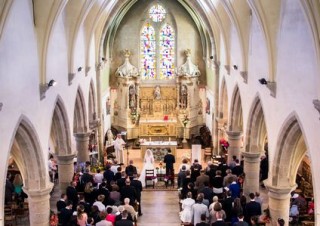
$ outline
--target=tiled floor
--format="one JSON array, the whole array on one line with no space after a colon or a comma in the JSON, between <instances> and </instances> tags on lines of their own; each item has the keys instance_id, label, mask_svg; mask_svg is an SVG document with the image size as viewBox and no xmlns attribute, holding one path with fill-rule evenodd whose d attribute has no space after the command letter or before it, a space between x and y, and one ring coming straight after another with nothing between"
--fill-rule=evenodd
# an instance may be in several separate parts
<instances>
[{"instance_id":1,"label":"tiled floor","mask_svg":"<svg viewBox=\"0 0 320 226\"><path fill-rule=\"evenodd\" d=\"M138 222L138 226L179 226L180 224L179 214L178 191L144 191L142 194L142 208L143 216L139 217Z\"/></svg>"}]
</instances>

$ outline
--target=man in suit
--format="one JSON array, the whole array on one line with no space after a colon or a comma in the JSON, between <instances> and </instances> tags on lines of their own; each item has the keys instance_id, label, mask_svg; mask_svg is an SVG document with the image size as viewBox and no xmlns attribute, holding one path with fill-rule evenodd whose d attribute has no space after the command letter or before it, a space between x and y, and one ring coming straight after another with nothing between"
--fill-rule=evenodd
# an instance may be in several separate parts
<instances>
[{"instance_id":1,"label":"man in suit","mask_svg":"<svg viewBox=\"0 0 320 226\"><path fill-rule=\"evenodd\" d=\"M171 150L169 149L167 154L164 157L164 162L166 165L166 176L172 176L172 175L174 172L174 166L175 160L175 156L171 154Z\"/></svg>"},{"instance_id":2,"label":"man in suit","mask_svg":"<svg viewBox=\"0 0 320 226\"><path fill-rule=\"evenodd\" d=\"M231 191L227 191L227 195L226 199L222 202L222 207L226 214L226 219L224 219L228 222L231 222L232 214L233 203L234 199L231 196Z\"/></svg>"},{"instance_id":3,"label":"man in suit","mask_svg":"<svg viewBox=\"0 0 320 226\"><path fill-rule=\"evenodd\" d=\"M255 201L255 197L254 193L251 193L249 194L250 202L248 202L245 208L245 220L250 223L251 225L250 220L252 216L257 216L261 215L261 208L260 203L259 203Z\"/></svg>"},{"instance_id":4,"label":"man in suit","mask_svg":"<svg viewBox=\"0 0 320 226\"><path fill-rule=\"evenodd\" d=\"M120 192L121 198L121 202L124 203L124 199L127 198L131 199L130 200L130 205L134 206L136 199L137 201L137 195L136 191L134 187L130 185L131 183L130 179L126 179L125 184L126 184L125 186L121 188Z\"/></svg>"},{"instance_id":5,"label":"man in suit","mask_svg":"<svg viewBox=\"0 0 320 226\"><path fill-rule=\"evenodd\" d=\"M186 176L186 167L187 166L183 165L179 173L178 174L178 178L177 183L178 181L178 188L180 188L184 187L184 184Z\"/></svg>"},{"instance_id":6,"label":"man in suit","mask_svg":"<svg viewBox=\"0 0 320 226\"><path fill-rule=\"evenodd\" d=\"M206 215L205 214L201 214L201 222L196 224L196 226L209 226L208 222L207 224L206 221Z\"/></svg>"},{"instance_id":7,"label":"man in suit","mask_svg":"<svg viewBox=\"0 0 320 226\"><path fill-rule=\"evenodd\" d=\"M66 192L67 198L73 202L73 206L72 207L73 211L75 211L78 204L78 194L76 188L77 183L74 180L73 183L72 181L68 187L67 186Z\"/></svg>"},{"instance_id":8,"label":"man in suit","mask_svg":"<svg viewBox=\"0 0 320 226\"><path fill-rule=\"evenodd\" d=\"M214 214L216 214L217 222L216 220L213 224L212 222L212 226L227 226L227 225L224 221L222 217L222 213L219 211Z\"/></svg>"},{"instance_id":9,"label":"man in suit","mask_svg":"<svg viewBox=\"0 0 320 226\"><path fill-rule=\"evenodd\" d=\"M235 161L236 165L235 166L232 170L232 174L236 175L238 178L242 173L243 175L243 168L240 164L240 162L237 158Z\"/></svg>"},{"instance_id":10,"label":"man in suit","mask_svg":"<svg viewBox=\"0 0 320 226\"><path fill-rule=\"evenodd\" d=\"M205 174L205 170L201 170L201 171L200 175L196 178L195 187L196 190L197 188L199 192L202 188L204 188L204 184L205 182L209 184L209 180L210 180L208 175Z\"/></svg>"},{"instance_id":11,"label":"man in suit","mask_svg":"<svg viewBox=\"0 0 320 226\"><path fill-rule=\"evenodd\" d=\"M140 216L142 215L141 208L141 194L142 190L143 190L141 181L139 180L138 179L137 174L134 174L133 176L133 180L131 182L131 186L133 186L135 188L137 197L137 202L139 203L138 206L138 215Z\"/></svg>"},{"instance_id":12,"label":"man in suit","mask_svg":"<svg viewBox=\"0 0 320 226\"><path fill-rule=\"evenodd\" d=\"M128 176L129 176L131 180L133 179L133 175L136 174L137 174L137 169L133 164L133 160L131 160L130 159L129 164L126 168L125 171L127 175Z\"/></svg>"},{"instance_id":13,"label":"man in suit","mask_svg":"<svg viewBox=\"0 0 320 226\"><path fill-rule=\"evenodd\" d=\"M244 215L241 213L239 213L238 216L238 222L235 223L234 226L249 226L249 224L248 223L244 221Z\"/></svg>"},{"instance_id":14,"label":"man in suit","mask_svg":"<svg viewBox=\"0 0 320 226\"><path fill-rule=\"evenodd\" d=\"M126 211L125 209L122 213L122 219L118 221L116 221L115 226L132 226L134 225L133 222L127 219L128 215L127 209Z\"/></svg>"},{"instance_id":15,"label":"man in suit","mask_svg":"<svg viewBox=\"0 0 320 226\"><path fill-rule=\"evenodd\" d=\"M111 168L110 170L111 166L112 165L108 164L106 166L105 172L103 174L104 179L107 181L107 185L110 185L110 183L113 179L114 181L114 174L111 170Z\"/></svg>"},{"instance_id":16,"label":"man in suit","mask_svg":"<svg viewBox=\"0 0 320 226\"><path fill-rule=\"evenodd\" d=\"M58 200L56 204L58 214L59 212L60 214L61 209L65 208L67 204L66 205L67 195L63 193L62 195L61 193L61 197L60 200Z\"/></svg>"},{"instance_id":17,"label":"man in suit","mask_svg":"<svg viewBox=\"0 0 320 226\"><path fill-rule=\"evenodd\" d=\"M81 177L81 182L84 186L89 182L94 183L93 175L90 174L89 169L86 169L82 176Z\"/></svg>"},{"instance_id":18,"label":"man in suit","mask_svg":"<svg viewBox=\"0 0 320 226\"><path fill-rule=\"evenodd\" d=\"M117 184L119 188L119 192L121 189L121 188L125 186L126 177L126 173L124 172L125 171L121 172L121 178L116 181Z\"/></svg>"},{"instance_id":19,"label":"man in suit","mask_svg":"<svg viewBox=\"0 0 320 226\"><path fill-rule=\"evenodd\" d=\"M70 200L68 200L66 206L67 207L62 208L59 215L59 225L66 226L71 224L68 223L70 223L73 212L72 207L73 209L73 202Z\"/></svg>"}]
</instances>

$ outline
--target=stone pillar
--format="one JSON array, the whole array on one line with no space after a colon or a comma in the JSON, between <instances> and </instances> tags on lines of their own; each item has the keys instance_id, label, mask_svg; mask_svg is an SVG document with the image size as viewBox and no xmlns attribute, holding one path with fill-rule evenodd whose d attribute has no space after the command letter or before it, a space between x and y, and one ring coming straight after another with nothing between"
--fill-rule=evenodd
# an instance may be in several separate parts
<instances>
[{"instance_id":1,"label":"stone pillar","mask_svg":"<svg viewBox=\"0 0 320 226\"><path fill-rule=\"evenodd\" d=\"M50 193L52 189L53 185L52 183L50 186L44 189L38 190L29 190L25 188L23 188L24 192L28 195L29 211L30 225L35 226L48 226L49 224L50 212Z\"/></svg>"},{"instance_id":2,"label":"stone pillar","mask_svg":"<svg viewBox=\"0 0 320 226\"><path fill-rule=\"evenodd\" d=\"M270 213L271 218L271 222L270 225L277 225L276 221L279 217L280 218L284 219L286 224L284 225L290 225L288 224L289 220L289 213L290 203L291 193L294 189L295 191L296 186L290 187L276 187L268 184L270 183L268 181L265 185L268 191L268 202Z\"/></svg>"},{"instance_id":3,"label":"stone pillar","mask_svg":"<svg viewBox=\"0 0 320 226\"><path fill-rule=\"evenodd\" d=\"M242 139L241 141L242 136L242 132L240 131L226 131L226 132L228 136L229 147L228 150L228 157L227 164L228 164L232 161L232 157L235 156L237 156L238 159L240 159L240 151L241 145Z\"/></svg>"},{"instance_id":4,"label":"stone pillar","mask_svg":"<svg viewBox=\"0 0 320 226\"><path fill-rule=\"evenodd\" d=\"M78 153L77 154L77 162L80 163L84 162L89 161L89 152L88 148L89 144L89 138L91 133L75 133L74 135L76 142L76 149Z\"/></svg>"},{"instance_id":5,"label":"stone pillar","mask_svg":"<svg viewBox=\"0 0 320 226\"><path fill-rule=\"evenodd\" d=\"M259 183L260 163L260 153L241 152L241 153L244 157L244 167L245 179L243 188L244 194L247 198L250 193L253 193L259 191Z\"/></svg>"},{"instance_id":6,"label":"stone pillar","mask_svg":"<svg viewBox=\"0 0 320 226\"><path fill-rule=\"evenodd\" d=\"M71 154L69 155L62 155L56 156L58 161L59 172L59 188L61 193L65 193L66 191L66 189L70 183L73 177L74 173L74 161L75 154Z\"/></svg>"},{"instance_id":7,"label":"stone pillar","mask_svg":"<svg viewBox=\"0 0 320 226\"><path fill-rule=\"evenodd\" d=\"M218 118L218 116L215 120L214 136L215 144L214 146L215 148L214 152L216 155L220 155L221 148L220 143L220 139L224 138L225 131L224 126L224 121L226 121L222 118Z\"/></svg>"}]
</instances>

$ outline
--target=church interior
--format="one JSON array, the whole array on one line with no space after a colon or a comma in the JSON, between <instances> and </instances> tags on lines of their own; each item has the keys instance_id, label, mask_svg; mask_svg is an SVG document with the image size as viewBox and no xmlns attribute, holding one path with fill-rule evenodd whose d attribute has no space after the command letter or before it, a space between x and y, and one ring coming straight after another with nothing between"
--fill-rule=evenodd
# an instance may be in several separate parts
<instances>
[{"instance_id":1,"label":"church interior","mask_svg":"<svg viewBox=\"0 0 320 226\"><path fill-rule=\"evenodd\" d=\"M41 226L54 225L50 223L52 206L67 189L80 167L89 162L92 174L117 160L125 168L132 160L139 172L143 167L147 149L151 151L159 180L165 169L164 157L170 149L176 160L171 185L175 188L181 163L186 160L191 165L197 158L204 168L211 164L232 164L235 158L242 162L244 177L241 187L243 196L260 191L263 195L269 218L263 225L279 225L278 218L283 219L286 225L320 225L320 203L317 195L320 188L320 173L314 160L320 158L320 114L320 0L15 0L0 0L0 145L2 154L0 158L0 183L6 184L17 175L21 175L20 191L26 195L25 207L27 218L21 225ZM10 219L14 214L13 206L8 207L6 186L0 188L0 225L20 225ZM171 189L167 196L152 196L151 191L141 192L151 209L153 198L158 203L165 199L163 206L179 206L178 189ZM293 196L298 194L306 199L305 209L300 208L297 224L293 224L291 212ZM137 225L193 225L180 223L179 210L175 210L178 221L173 223L146 223L147 211L138 220ZM125 142L118 157L115 139L119 133ZM58 179L52 178L50 161L54 162L58 170ZM169 212L159 212L156 218L161 222ZM263 163L265 172L261 172Z\"/></svg>"}]
</instances>

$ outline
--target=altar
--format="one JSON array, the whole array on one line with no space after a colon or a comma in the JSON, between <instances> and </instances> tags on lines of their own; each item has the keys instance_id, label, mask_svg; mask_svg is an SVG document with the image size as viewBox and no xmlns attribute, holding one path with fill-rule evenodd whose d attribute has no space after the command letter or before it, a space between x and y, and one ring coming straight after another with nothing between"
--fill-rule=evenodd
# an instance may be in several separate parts
<instances>
[{"instance_id":1,"label":"altar","mask_svg":"<svg viewBox=\"0 0 320 226\"><path fill-rule=\"evenodd\" d=\"M155 161L163 161L164 157L167 153L168 149L171 149L171 153L174 155L176 155L176 153L177 141L145 141L144 143L140 144L141 148L141 155L142 159L145 155L145 151L148 149L150 149L152 151Z\"/></svg>"},{"instance_id":2,"label":"altar","mask_svg":"<svg viewBox=\"0 0 320 226\"><path fill-rule=\"evenodd\" d=\"M127 139L152 139L151 141L157 140L161 142L167 141L171 139L190 139L191 134L198 134L199 126L203 124L204 117L202 113L203 111L203 104L204 98L200 98L199 81L200 72L197 66L192 63L190 58L191 52L189 49L185 51L186 57L186 62L180 66L176 72L174 80L166 81L162 79L142 79L137 68L130 63L129 58L131 54L129 50L124 50L125 61L117 70L115 74L117 78L117 89L111 93L111 98L114 102L111 109L111 123L118 131L127 131ZM166 145L162 144L160 147L166 148L173 146L171 150L175 151L176 145Z\"/></svg>"}]
</instances>

